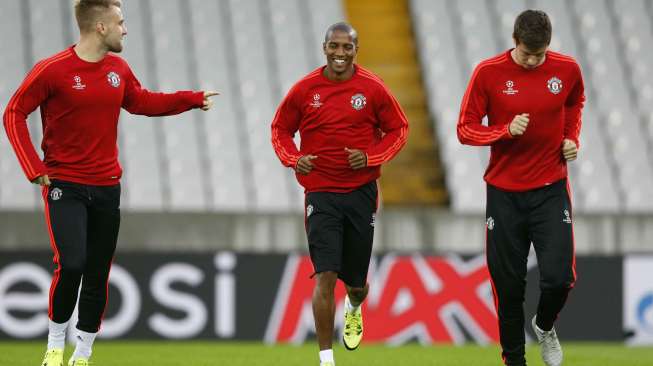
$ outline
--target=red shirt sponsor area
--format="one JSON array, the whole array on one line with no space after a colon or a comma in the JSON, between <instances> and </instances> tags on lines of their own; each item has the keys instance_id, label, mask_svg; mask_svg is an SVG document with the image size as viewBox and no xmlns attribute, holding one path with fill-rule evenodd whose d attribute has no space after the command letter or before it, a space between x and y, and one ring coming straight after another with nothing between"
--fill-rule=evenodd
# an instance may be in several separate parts
<instances>
[{"instance_id":1,"label":"red shirt sponsor area","mask_svg":"<svg viewBox=\"0 0 653 366\"><path fill-rule=\"evenodd\" d=\"M371 291L363 305L363 313L365 328L365 342L382 342L392 344L400 344L414 339L423 344L438 343L464 343L468 337L481 344L499 341L497 317L492 297L491 283L484 256L480 255L469 260L463 260L459 257L432 257L387 255L377 262L373 262L368 279ZM312 321L311 301L314 281L311 277L313 267L308 256L290 256L287 262L264 339L269 343L280 342L301 343L315 331ZM339 281L336 291L337 312L336 317L336 327L342 330L342 306L345 295L344 286Z\"/></svg>"}]
</instances>

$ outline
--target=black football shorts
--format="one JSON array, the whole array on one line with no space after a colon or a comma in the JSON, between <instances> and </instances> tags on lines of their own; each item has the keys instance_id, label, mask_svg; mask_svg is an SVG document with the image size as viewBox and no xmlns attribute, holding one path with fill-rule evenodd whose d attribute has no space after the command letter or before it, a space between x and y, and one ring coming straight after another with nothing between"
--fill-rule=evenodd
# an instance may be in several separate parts
<instances>
[{"instance_id":1,"label":"black football shorts","mask_svg":"<svg viewBox=\"0 0 653 366\"><path fill-rule=\"evenodd\" d=\"M372 181L351 192L345 193L323 192L311 192L306 195L305 204L305 223L309 246L310 256L316 273L331 271L337 272L340 279L350 287L365 287L371 255L373 242L375 219L378 201L378 189L376 181Z\"/></svg>"}]
</instances>

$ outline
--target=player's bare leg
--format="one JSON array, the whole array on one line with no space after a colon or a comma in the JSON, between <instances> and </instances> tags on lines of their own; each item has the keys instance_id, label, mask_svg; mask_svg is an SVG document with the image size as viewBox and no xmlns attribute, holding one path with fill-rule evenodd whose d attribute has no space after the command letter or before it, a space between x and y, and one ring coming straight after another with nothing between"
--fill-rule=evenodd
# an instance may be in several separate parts
<instances>
[{"instance_id":1,"label":"player's bare leg","mask_svg":"<svg viewBox=\"0 0 653 366\"><path fill-rule=\"evenodd\" d=\"M312 301L313 311L318 343L322 359L322 352L331 351L332 347L334 330L335 306L335 287L337 280L337 272L327 271L316 274L317 283L314 289ZM324 360L321 360L324 365Z\"/></svg>"}]
</instances>

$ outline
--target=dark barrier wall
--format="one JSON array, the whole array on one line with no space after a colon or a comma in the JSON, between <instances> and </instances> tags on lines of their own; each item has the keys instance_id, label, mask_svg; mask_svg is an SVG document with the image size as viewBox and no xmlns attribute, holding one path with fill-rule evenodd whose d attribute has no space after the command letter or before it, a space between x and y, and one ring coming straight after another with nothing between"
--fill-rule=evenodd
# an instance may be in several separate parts
<instances>
[{"instance_id":1,"label":"dark barrier wall","mask_svg":"<svg viewBox=\"0 0 653 366\"><path fill-rule=\"evenodd\" d=\"M310 299L314 282L310 260L306 256L269 254L253 255L221 252L187 255L156 253L119 253L112 269L109 289L110 299L100 336L104 338L152 338L187 339L192 338L262 340L269 342L301 342L314 337ZM373 258L369 279L371 290L365 305L366 340L396 344L412 341L423 343L498 342L497 320L484 256L467 257L451 256L401 256L387 254ZM622 257L579 257L577 261L578 281L557 324L558 333L565 340L623 340L622 313ZM47 307L52 265L51 255L46 252L0 252L0 338L27 339L44 338L47 328ZM536 308L538 290L536 265L529 263L526 315L529 320ZM338 301L337 328L341 330L343 287L339 285L336 296Z\"/></svg>"}]
</instances>

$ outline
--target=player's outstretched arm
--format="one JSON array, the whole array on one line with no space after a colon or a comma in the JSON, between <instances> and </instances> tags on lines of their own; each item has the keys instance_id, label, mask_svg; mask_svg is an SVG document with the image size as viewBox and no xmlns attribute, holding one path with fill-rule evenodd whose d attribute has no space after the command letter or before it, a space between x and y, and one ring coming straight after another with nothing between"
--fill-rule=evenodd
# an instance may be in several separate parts
<instances>
[{"instance_id":1,"label":"player's outstretched arm","mask_svg":"<svg viewBox=\"0 0 653 366\"><path fill-rule=\"evenodd\" d=\"M133 114L152 116L166 116L175 115L196 108L207 110L211 108L210 96L217 95L212 91L207 92L201 91L179 91L172 93L153 92L142 87L140 83L129 69L125 76L125 93L122 105L124 109Z\"/></svg>"}]
</instances>

